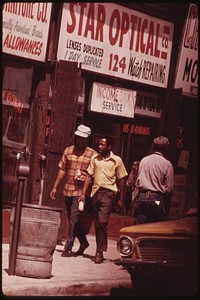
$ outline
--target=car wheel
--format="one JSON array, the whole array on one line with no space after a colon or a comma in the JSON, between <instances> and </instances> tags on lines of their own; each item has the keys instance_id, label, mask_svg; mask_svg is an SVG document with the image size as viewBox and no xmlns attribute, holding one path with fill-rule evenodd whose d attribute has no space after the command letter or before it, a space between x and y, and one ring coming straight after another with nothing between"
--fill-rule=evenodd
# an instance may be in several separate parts
<instances>
[{"instance_id":1,"label":"car wheel","mask_svg":"<svg viewBox=\"0 0 200 300\"><path fill-rule=\"evenodd\" d=\"M152 288L152 284L149 279L149 275L148 278L147 278L144 273L141 273L140 270L136 270L138 269L129 271L129 273L131 277L131 281L133 288L133 290L139 292L141 295L141 293L145 293L151 289Z\"/></svg>"},{"instance_id":2,"label":"car wheel","mask_svg":"<svg viewBox=\"0 0 200 300\"><path fill-rule=\"evenodd\" d=\"M137 269L129 271L134 292L138 295L154 295L162 293L165 288L165 284L164 286L161 280L160 283L159 280L155 280L153 274L153 270L148 270L137 268Z\"/></svg>"}]
</instances>

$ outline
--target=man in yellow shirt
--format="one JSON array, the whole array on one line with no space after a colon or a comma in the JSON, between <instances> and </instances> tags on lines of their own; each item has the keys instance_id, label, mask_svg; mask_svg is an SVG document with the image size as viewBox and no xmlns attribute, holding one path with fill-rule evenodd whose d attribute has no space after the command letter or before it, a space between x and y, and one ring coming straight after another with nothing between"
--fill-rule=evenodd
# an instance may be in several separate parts
<instances>
[{"instance_id":1,"label":"man in yellow shirt","mask_svg":"<svg viewBox=\"0 0 200 300\"><path fill-rule=\"evenodd\" d=\"M94 222L96 237L96 254L94 260L95 263L103 263L103 251L107 251L107 226L109 221L111 210L113 206L115 199L116 194L119 187L119 199L117 204L117 208L120 209L122 208L124 203L125 187L125 178L128 174L120 157L114 154L111 150L112 142L108 137L100 137L98 144L98 153L93 155L90 161L90 163L87 169L87 173L83 188L82 195L77 201L85 201L86 192L90 183L93 177L93 183L91 193L92 200L92 204L94 209Z\"/></svg>"}]
</instances>

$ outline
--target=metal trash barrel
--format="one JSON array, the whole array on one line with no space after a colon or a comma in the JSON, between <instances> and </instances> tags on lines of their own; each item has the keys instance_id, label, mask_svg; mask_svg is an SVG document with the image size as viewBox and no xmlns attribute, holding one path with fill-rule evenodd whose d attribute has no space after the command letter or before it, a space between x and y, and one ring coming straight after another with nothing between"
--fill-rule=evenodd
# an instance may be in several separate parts
<instances>
[{"instance_id":1,"label":"metal trash barrel","mask_svg":"<svg viewBox=\"0 0 200 300\"><path fill-rule=\"evenodd\" d=\"M28 277L41 278L50 278L52 268L53 254L56 246L59 227L61 222L60 213L63 209L58 208L28 204L24 203L22 206L18 245L17 252L15 270L15 275ZM15 207L13 207L11 211L11 215L10 219L11 225L11 238L12 236L12 230L14 221Z\"/></svg>"}]
</instances>

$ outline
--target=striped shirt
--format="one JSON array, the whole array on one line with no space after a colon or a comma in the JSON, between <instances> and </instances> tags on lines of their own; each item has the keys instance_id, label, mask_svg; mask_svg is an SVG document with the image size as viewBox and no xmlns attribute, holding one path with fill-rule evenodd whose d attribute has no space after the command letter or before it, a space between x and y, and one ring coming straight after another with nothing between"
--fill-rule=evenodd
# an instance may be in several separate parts
<instances>
[{"instance_id":1,"label":"striped shirt","mask_svg":"<svg viewBox=\"0 0 200 300\"><path fill-rule=\"evenodd\" d=\"M65 171L65 183L63 193L66 196L80 196L82 192L83 184L85 179L86 173L87 168L90 162L90 158L93 157L91 156L97 152L91 148L87 146L84 152L80 154L76 153L77 152L74 145L66 148L58 165L61 170Z\"/></svg>"}]
</instances>

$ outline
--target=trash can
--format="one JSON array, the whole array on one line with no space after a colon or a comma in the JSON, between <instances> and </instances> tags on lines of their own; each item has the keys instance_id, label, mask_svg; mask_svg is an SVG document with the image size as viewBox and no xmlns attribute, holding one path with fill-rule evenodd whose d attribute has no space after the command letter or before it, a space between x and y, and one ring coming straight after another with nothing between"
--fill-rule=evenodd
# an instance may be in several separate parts
<instances>
[{"instance_id":1,"label":"trash can","mask_svg":"<svg viewBox=\"0 0 200 300\"><path fill-rule=\"evenodd\" d=\"M41 278L50 278L52 268L53 254L56 246L59 227L61 221L60 214L62 210L61 208L47 207L47 206L27 204L24 203L22 206L20 227L15 269L15 275L28 277ZM11 238L14 220L15 210L14 206L11 211L10 224L11 222Z\"/></svg>"}]
</instances>

